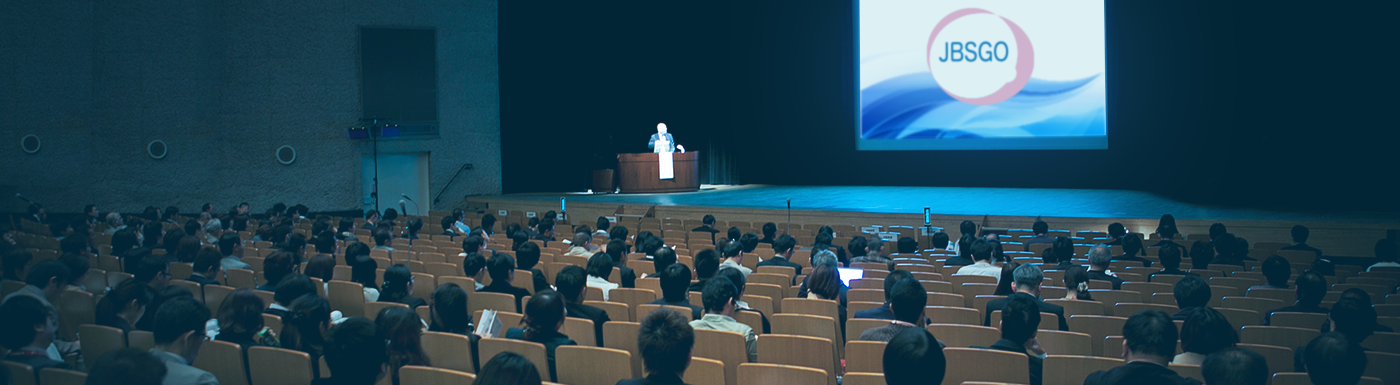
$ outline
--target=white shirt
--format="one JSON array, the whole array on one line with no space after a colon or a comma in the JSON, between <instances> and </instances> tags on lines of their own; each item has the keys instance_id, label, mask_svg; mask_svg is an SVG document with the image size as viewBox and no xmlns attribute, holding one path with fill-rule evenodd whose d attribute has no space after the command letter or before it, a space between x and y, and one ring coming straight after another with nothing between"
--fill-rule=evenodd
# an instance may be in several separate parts
<instances>
[{"instance_id":1,"label":"white shirt","mask_svg":"<svg viewBox=\"0 0 1400 385\"><path fill-rule=\"evenodd\" d=\"M746 277L753 272L752 270L737 263L732 259L727 259L719 265L720 268L735 268L739 270Z\"/></svg>"},{"instance_id":2,"label":"white shirt","mask_svg":"<svg viewBox=\"0 0 1400 385\"><path fill-rule=\"evenodd\" d=\"M963 275L977 275L994 277L999 280L1002 268L991 264L985 261L979 261L971 265L964 266L958 270L956 274Z\"/></svg>"},{"instance_id":3,"label":"white shirt","mask_svg":"<svg viewBox=\"0 0 1400 385\"><path fill-rule=\"evenodd\" d=\"M596 287L602 289L604 301L607 301L609 297L609 290L617 288L621 285L612 283L600 277L589 275L586 282L586 286L591 287Z\"/></svg>"}]
</instances>

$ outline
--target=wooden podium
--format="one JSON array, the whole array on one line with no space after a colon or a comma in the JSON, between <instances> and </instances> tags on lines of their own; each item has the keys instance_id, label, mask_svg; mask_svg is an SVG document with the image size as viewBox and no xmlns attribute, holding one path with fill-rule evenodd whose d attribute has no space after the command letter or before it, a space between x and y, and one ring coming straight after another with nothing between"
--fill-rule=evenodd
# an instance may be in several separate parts
<instances>
[{"instance_id":1,"label":"wooden podium","mask_svg":"<svg viewBox=\"0 0 1400 385\"><path fill-rule=\"evenodd\" d=\"M660 179L660 169L657 153L618 154L618 172L620 193L652 193L693 192L699 190L698 173L698 152L688 152L684 153L673 153L673 179Z\"/></svg>"}]
</instances>

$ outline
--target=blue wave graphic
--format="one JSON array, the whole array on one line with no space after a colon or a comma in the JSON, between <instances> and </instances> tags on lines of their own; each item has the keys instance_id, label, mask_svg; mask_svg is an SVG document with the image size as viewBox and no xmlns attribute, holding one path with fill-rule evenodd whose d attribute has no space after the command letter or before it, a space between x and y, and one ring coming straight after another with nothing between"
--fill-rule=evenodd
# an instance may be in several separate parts
<instances>
[{"instance_id":1,"label":"blue wave graphic","mask_svg":"<svg viewBox=\"0 0 1400 385\"><path fill-rule=\"evenodd\" d=\"M1021 91L1006 101L988 106L969 105L954 99L942 90L932 76L924 72L891 78L861 90L861 138L869 139L942 138L1102 136L1106 134L1105 105L1101 75L1070 81L1050 81L1031 78Z\"/></svg>"}]
</instances>

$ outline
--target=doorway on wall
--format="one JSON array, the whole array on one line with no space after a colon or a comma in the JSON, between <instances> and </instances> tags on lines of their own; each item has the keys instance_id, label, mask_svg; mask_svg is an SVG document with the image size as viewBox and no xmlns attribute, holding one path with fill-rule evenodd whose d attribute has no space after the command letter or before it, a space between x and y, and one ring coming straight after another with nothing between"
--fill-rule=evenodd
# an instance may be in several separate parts
<instances>
[{"instance_id":1,"label":"doorway on wall","mask_svg":"<svg viewBox=\"0 0 1400 385\"><path fill-rule=\"evenodd\" d=\"M429 209L430 157L428 152L379 154L377 163L379 183L375 184L376 158L371 155L362 156L362 194L365 210L377 210L381 212L389 208L397 210L403 215L426 215ZM377 189L378 193L377 207L373 194Z\"/></svg>"}]
</instances>

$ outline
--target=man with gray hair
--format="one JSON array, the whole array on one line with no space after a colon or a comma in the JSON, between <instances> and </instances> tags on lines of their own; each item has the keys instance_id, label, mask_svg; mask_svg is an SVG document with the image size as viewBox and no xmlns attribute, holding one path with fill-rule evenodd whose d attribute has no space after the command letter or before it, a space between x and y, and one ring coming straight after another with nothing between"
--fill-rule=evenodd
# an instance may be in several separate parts
<instances>
[{"instance_id":1,"label":"man with gray hair","mask_svg":"<svg viewBox=\"0 0 1400 385\"><path fill-rule=\"evenodd\" d=\"M1100 280L1112 282L1112 290L1120 290L1123 280L1118 278L1109 271L1109 265L1113 258L1110 248L1104 245L1097 245L1092 248L1088 254L1089 261L1090 265L1087 273L1089 280Z\"/></svg>"},{"instance_id":2,"label":"man with gray hair","mask_svg":"<svg viewBox=\"0 0 1400 385\"><path fill-rule=\"evenodd\" d=\"M205 245L217 245L220 237L222 235L223 229L221 221L216 218L212 218L203 225L204 229Z\"/></svg>"},{"instance_id":3,"label":"man with gray hair","mask_svg":"<svg viewBox=\"0 0 1400 385\"><path fill-rule=\"evenodd\" d=\"M102 233L106 235L112 235L126 227L120 213L112 212L106 216L105 220L107 224L107 228Z\"/></svg>"},{"instance_id":4,"label":"man with gray hair","mask_svg":"<svg viewBox=\"0 0 1400 385\"><path fill-rule=\"evenodd\" d=\"M1031 264L1022 264L1013 271L1013 286L1016 293L1028 294L1036 298L1040 313L1054 313L1058 319L1058 330L1069 331L1063 307L1057 305L1044 302L1040 295L1041 288L1044 278L1043 272L1038 266ZM1009 300L1005 297L993 300L988 303L984 312L984 326L990 326L990 316L992 312L1001 310Z\"/></svg>"}]
</instances>

